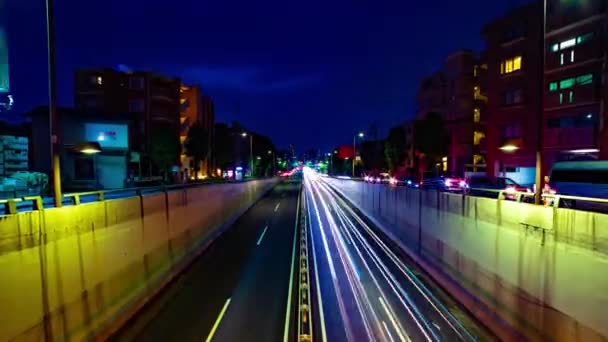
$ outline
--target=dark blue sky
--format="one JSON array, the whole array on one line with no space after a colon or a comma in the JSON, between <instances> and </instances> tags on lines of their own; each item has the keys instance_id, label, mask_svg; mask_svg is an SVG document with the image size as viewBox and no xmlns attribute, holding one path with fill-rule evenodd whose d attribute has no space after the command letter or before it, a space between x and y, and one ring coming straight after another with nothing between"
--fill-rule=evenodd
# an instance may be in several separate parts
<instances>
[{"instance_id":1,"label":"dark blue sky","mask_svg":"<svg viewBox=\"0 0 608 342\"><path fill-rule=\"evenodd\" d=\"M419 80L439 67L447 53L462 47L478 50L483 47L480 31L484 24L526 0L441 0L425 1L361 0L257 1L233 0L209 1L197 0L55 0L59 98L60 105L72 105L73 70L80 68L126 65L133 69L143 69L180 77L186 82L198 84L216 101L217 119L221 121L239 120L246 126L268 135L281 147L293 142L300 150L311 147L327 149L339 143L347 143L354 132L377 122L381 132L413 115L414 99ZM46 102L46 54L44 0L0 0L6 4L5 18L8 22L11 69L11 84L17 105L14 111L21 113Z\"/></svg>"}]
</instances>

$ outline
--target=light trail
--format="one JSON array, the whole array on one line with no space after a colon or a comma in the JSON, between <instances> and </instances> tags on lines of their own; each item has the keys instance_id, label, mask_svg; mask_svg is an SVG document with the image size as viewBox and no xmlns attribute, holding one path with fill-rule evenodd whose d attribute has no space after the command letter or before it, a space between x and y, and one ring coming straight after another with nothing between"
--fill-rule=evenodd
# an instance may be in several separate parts
<instances>
[{"instance_id":1,"label":"light trail","mask_svg":"<svg viewBox=\"0 0 608 342\"><path fill-rule=\"evenodd\" d=\"M357 220L358 224L362 226L366 231L376 242L382 249L385 253L414 287L421 293L426 300L452 329L455 332L457 332L458 336L463 339L476 340L449 311L421 282L413 273L390 249L378 236L369 225L360 218L348 205L343 199L336 195L335 197L349 213L353 217Z\"/></svg>"},{"instance_id":2,"label":"light trail","mask_svg":"<svg viewBox=\"0 0 608 342\"><path fill-rule=\"evenodd\" d=\"M366 332L368 340L401 341L421 340L436 341L448 338L474 341L475 339L462 324L433 294L404 262L397 256L371 227L351 207L328 183L332 180L321 179L310 172L305 172L305 189L310 203L308 215L316 217L316 224L310 227L311 234L320 232L322 244L331 274L332 283L340 308L340 314L345 324L350 321L348 330ZM347 332L348 341L364 340L360 334L355 336ZM346 308L338 293L350 296L344 301L349 301L352 305ZM402 323L406 325L413 335L408 334ZM378 301L370 301L370 298L379 298ZM315 242L314 237L311 241L314 249ZM340 285L348 290L342 292Z\"/></svg>"}]
</instances>

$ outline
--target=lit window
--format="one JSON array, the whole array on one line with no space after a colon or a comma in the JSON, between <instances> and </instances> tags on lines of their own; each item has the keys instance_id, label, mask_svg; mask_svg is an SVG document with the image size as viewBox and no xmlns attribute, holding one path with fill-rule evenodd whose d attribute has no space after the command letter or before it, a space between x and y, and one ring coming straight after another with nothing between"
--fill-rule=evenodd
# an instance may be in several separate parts
<instances>
[{"instance_id":1,"label":"lit window","mask_svg":"<svg viewBox=\"0 0 608 342\"><path fill-rule=\"evenodd\" d=\"M565 48L571 47L575 45L576 45L576 39L572 38L572 39L567 40L560 43L560 50L567 49Z\"/></svg>"},{"instance_id":2,"label":"lit window","mask_svg":"<svg viewBox=\"0 0 608 342\"><path fill-rule=\"evenodd\" d=\"M586 41L588 41L592 39L593 37L593 32L591 32L577 37L576 40L576 44L580 44Z\"/></svg>"},{"instance_id":3,"label":"lit window","mask_svg":"<svg viewBox=\"0 0 608 342\"><path fill-rule=\"evenodd\" d=\"M474 131L474 145L479 145L482 139L485 138L485 134L482 132L478 131Z\"/></svg>"},{"instance_id":4,"label":"lit window","mask_svg":"<svg viewBox=\"0 0 608 342\"><path fill-rule=\"evenodd\" d=\"M550 82L549 85L549 91L555 91L558 89L558 85L557 82Z\"/></svg>"},{"instance_id":5,"label":"lit window","mask_svg":"<svg viewBox=\"0 0 608 342\"><path fill-rule=\"evenodd\" d=\"M574 50L571 50L570 57L570 62L573 63L574 61Z\"/></svg>"},{"instance_id":6,"label":"lit window","mask_svg":"<svg viewBox=\"0 0 608 342\"><path fill-rule=\"evenodd\" d=\"M560 51L576 45L581 44L592 39L593 37L593 32L592 32L581 35L574 38L573 38L551 45L551 51L554 52Z\"/></svg>"},{"instance_id":7,"label":"lit window","mask_svg":"<svg viewBox=\"0 0 608 342\"><path fill-rule=\"evenodd\" d=\"M560 65L563 65L564 63L564 55L562 52L560 55Z\"/></svg>"},{"instance_id":8,"label":"lit window","mask_svg":"<svg viewBox=\"0 0 608 342\"><path fill-rule=\"evenodd\" d=\"M579 85L585 85L592 84L593 80L593 75L591 74L587 74L579 76L576 79L576 84Z\"/></svg>"},{"instance_id":9,"label":"lit window","mask_svg":"<svg viewBox=\"0 0 608 342\"><path fill-rule=\"evenodd\" d=\"M480 109L478 108L474 108L474 122L476 123L480 122Z\"/></svg>"},{"instance_id":10,"label":"lit window","mask_svg":"<svg viewBox=\"0 0 608 342\"><path fill-rule=\"evenodd\" d=\"M521 69L522 65L522 58L521 56L517 56L506 60L501 63L501 74L506 74L514 72Z\"/></svg>"},{"instance_id":11,"label":"lit window","mask_svg":"<svg viewBox=\"0 0 608 342\"><path fill-rule=\"evenodd\" d=\"M573 99L574 93L573 91L569 91L569 103L573 103Z\"/></svg>"},{"instance_id":12,"label":"lit window","mask_svg":"<svg viewBox=\"0 0 608 342\"><path fill-rule=\"evenodd\" d=\"M567 79L561 80L559 84L560 89L567 89L573 87L575 84L575 79L573 78L569 78Z\"/></svg>"},{"instance_id":13,"label":"lit window","mask_svg":"<svg viewBox=\"0 0 608 342\"><path fill-rule=\"evenodd\" d=\"M563 104L563 95L561 92L559 95L559 104Z\"/></svg>"},{"instance_id":14,"label":"lit window","mask_svg":"<svg viewBox=\"0 0 608 342\"><path fill-rule=\"evenodd\" d=\"M552 51L555 52L559 51L559 44L553 44L551 48Z\"/></svg>"}]
</instances>

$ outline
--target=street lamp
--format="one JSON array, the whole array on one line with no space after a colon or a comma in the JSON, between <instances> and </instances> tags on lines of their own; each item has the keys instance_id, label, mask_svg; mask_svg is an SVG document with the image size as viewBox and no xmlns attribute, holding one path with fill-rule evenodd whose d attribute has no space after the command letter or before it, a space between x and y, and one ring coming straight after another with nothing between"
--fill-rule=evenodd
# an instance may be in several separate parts
<instances>
[{"instance_id":1,"label":"street lamp","mask_svg":"<svg viewBox=\"0 0 608 342\"><path fill-rule=\"evenodd\" d=\"M515 145L511 144L507 144L499 148L501 150L507 152L513 152L519 149L519 147Z\"/></svg>"},{"instance_id":2,"label":"street lamp","mask_svg":"<svg viewBox=\"0 0 608 342\"><path fill-rule=\"evenodd\" d=\"M47 52L48 74L49 81L48 85L49 99L49 123L50 145L50 152L52 169L53 181L54 201L55 207L62 207L62 202L61 179L60 160L58 146L58 140L56 128L57 124L56 119L56 97L55 48L54 25L53 3L52 0L46 0L47 37Z\"/></svg>"},{"instance_id":3,"label":"street lamp","mask_svg":"<svg viewBox=\"0 0 608 342\"><path fill-rule=\"evenodd\" d=\"M273 176L277 175L276 174L276 155L273 150L268 150L268 154L270 154L272 159L272 164Z\"/></svg>"},{"instance_id":4,"label":"street lamp","mask_svg":"<svg viewBox=\"0 0 608 342\"><path fill-rule=\"evenodd\" d=\"M253 165L253 160L252 143L253 135L246 132L242 132L244 133L241 133L241 136L245 138L245 137L249 136L250 148L250 159L249 157L250 163L250 171L252 178L254 174Z\"/></svg>"},{"instance_id":5,"label":"street lamp","mask_svg":"<svg viewBox=\"0 0 608 342\"><path fill-rule=\"evenodd\" d=\"M364 137L364 133L363 132L359 132L359 133L353 136L353 152L352 171L352 177L355 177L355 170L356 152L356 139L357 137L362 138Z\"/></svg>"},{"instance_id":6,"label":"street lamp","mask_svg":"<svg viewBox=\"0 0 608 342\"><path fill-rule=\"evenodd\" d=\"M102 148L98 142L82 142L75 145L74 150L81 153L86 154L96 154L102 152Z\"/></svg>"}]
</instances>

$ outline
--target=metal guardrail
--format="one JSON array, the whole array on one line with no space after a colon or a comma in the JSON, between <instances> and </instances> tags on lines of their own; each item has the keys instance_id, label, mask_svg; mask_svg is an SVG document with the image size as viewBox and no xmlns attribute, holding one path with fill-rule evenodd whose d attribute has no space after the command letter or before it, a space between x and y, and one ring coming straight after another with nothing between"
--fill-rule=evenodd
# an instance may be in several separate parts
<instances>
[{"instance_id":1,"label":"metal guardrail","mask_svg":"<svg viewBox=\"0 0 608 342\"><path fill-rule=\"evenodd\" d=\"M248 179L242 181L224 180L211 181L173 185L155 186L93 191L72 193L63 194L63 205L79 205L82 203L88 203L102 201L110 199L126 198L136 196L142 196L152 194L191 188L207 185L246 182L252 180L257 180L262 178ZM0 200L0 215L10 215L18 213L19 211L38 210L55 207L53 202L53 198L40 196L25 196ZM125 196L118 196L121 194Z\"/></svg>"}]
</instances>

